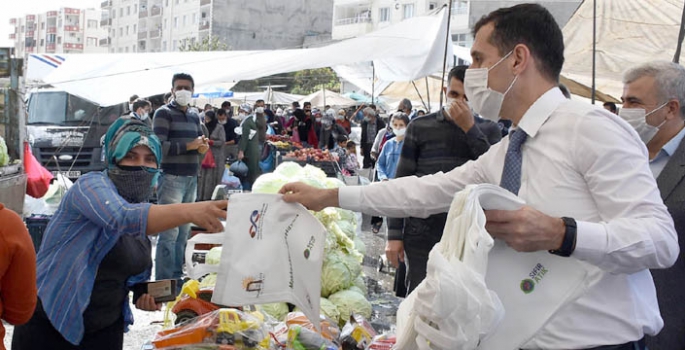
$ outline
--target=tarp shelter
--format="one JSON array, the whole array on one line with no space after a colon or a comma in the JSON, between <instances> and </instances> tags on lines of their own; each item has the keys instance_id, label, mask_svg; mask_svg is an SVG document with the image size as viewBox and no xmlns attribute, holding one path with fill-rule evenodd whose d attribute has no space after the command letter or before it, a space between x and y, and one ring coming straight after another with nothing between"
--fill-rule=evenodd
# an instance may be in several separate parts
<instances>
[{"instance_id":1,"label":"tarp shelter","mask_svg":"<svg viewBox=\"0 0 685 350\"><path fill-rule=\"evenodd\" d=\"M613 97L620 98L623 86L622 79L623 72L635 65L654 60L672 61L677 45L684 0L596 0L597 7L596 58L596 89ZM565 45L565 63L561 74L568 78L587 87L592 86L592 53L593 1L584 1L563 29ZM685 51L681 54L680 61L685 61Z\"/></svg>"},{"instance_id":2,"label":"tarp shelter","mask_svg":"<svg viewBox=\"0 0 685 350\"><path fill-rule=\"evenodd\" d=\"M317 107L323 107L327 105L341 107L345 107L349 106L356 105L356 101L352 99L343 96L335 92L326 89L322 89L304 97L299 100L300 106L305 102L311 102L312 106Z\"/></svg>"},{"instance_id":3,"label":"tarp shelter","mask_svg":"<svg viewBox=\"0 0 685 350\"><path fill-rule=\"evenodd\" d=\"M280 73L372 61L378 78L387 81L405 81L420 78L442 69L446 36L451 42L447 21L447 8L443 9L437 13L427 16L414 17L371 33L318 48L268 51L185 52L181 53L109 54L92 54L72 55L44 79L46 83L101 105L110 105L126 101L133 90L141 96L155 95L170 90L171 78L174 73L185 72L192 75L198 88L207 85L237 82L241 80L249 80ZM450 41L447 54L452 56L452 46ZM398 50L397 47L411 47L411 50Z\"/></svg>"},{"instance_id":4,"label":"tarp shelter","mask_svg":"<svg viewBox=\"0 0 685 350\"><path fill-rule=\"evenodd\" d=\"M396 82L391 84L381 93L381 97L385 98L389 100L399 101L405 98L409 99L415 109L434 110L439 109L440 99L440 92L443 86L442 82L442 78L435 75L431 75L424 78L406 82Z\"/></svg>"}]
</instances>

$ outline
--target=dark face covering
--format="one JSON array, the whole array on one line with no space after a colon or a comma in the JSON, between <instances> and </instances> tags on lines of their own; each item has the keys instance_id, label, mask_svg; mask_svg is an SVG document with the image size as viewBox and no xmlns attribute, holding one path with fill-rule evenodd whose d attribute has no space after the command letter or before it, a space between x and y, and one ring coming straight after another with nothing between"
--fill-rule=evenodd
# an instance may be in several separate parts
<instances>
[{"instance_id":1,"label":"dark face covering","mask_svg":"<svg viewBox=\"0 0 685 350\"><path fill-rule=\"evenodd\" d=\"M143 203L148 202L151 196L153 188L153 183L156 173L153 169L141 166L118 166L108 170L108 175L114 184L120 196L128 202L133 204L138 203Z\"/></svg>"}]
</instances>

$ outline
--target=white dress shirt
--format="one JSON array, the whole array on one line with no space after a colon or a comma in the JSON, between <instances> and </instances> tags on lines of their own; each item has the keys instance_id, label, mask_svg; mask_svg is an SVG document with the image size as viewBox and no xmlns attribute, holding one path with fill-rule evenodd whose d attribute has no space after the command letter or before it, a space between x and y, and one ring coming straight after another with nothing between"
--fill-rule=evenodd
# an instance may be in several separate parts
<instances>
[{"instance_id":1,"label":"white dress shirt","mask_svg":"<svg viewBox=\"0 0 685 350\"><path fill-rule=\"evenodd\" d=\"M658 178L661 173L667 164L671 157L676 151L679 146L685 135L685 127L680 132L664 145L657 155L654 159L650 160L650 168L654 176L654 178Z\"/></svg>"},{"instance_id":2,"label":"white dress shirt","mask_svg":"<svg viewBox=\"0 0 685 350\"><path fill-rule=\"evenodd\" d=\"M557 217L566 216L575 218L578 224L576 249L571 258L589 267L593 283L583 295L561 308L523 348L528 349L580 349L639 340L646 334L655 335L663 326L649 269L670 267L678 257L679 249L673 221L661 199L655 180L648 166L646 148L634 130L617 116L588 104L565 99L559 88L554 88L539 98L524 115L518 127L529 135L522 147L523 161L519 196L530 206L548 215ZM479 158L449 172L421 177L406 177L362 187L345 187L340 189L339 199L341 208L389 217L423 217L447 211L455 194L469 184L486 183L499 185L509 140L507 136Z\"/></svg>"}]
</instances>

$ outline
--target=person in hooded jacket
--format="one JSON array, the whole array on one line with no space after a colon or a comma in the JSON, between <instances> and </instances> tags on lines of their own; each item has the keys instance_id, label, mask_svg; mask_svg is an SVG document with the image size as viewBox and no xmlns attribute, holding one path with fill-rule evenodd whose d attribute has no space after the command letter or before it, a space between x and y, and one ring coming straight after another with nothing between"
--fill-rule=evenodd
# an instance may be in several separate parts
<instances>
[{"instance_id":1,"label":"person in hooded jacket","mask_svg":"<svg viewBox=\"0 0 685 350\"><path fill-rule=\"evenodd\" d=\"M37 259L38 303L31 319L26 325L15 327L11 349L18 350L106 349L119 350L123 348L123 336L125 327L133 322L129 304L129 293L132 285L149 279L152 265L150 236L177 226L193 222L213 232L224 231L219 218L226 216L227 201L204 202L155 205L148 203L161 164L162 144L152 130L140 121L119 119L108 130L105 141L107 145L106 170L99 172L91 172L81 177L66 194L46 229ZM150 311L159 310L161 306L147 293L132 301L138 309Z\"/></svg>"},{"instance_id":2,"label":"person in hooded jacket","mask_svg":"<svg viewBox=\"0 0 685 350\"><path fill-rule=\"evenodd\" d=\"M342 135L343 136L348 136L348 134L343 127L335 122L335 110L329 109L326 114L322 121L322 127L320 132L319 141L319 148L322 149L333 150L336 146L338 137Z\"/></svg>"},{"instance_id":3,"label":"person in hooded jacket","mask_svg":"<svg viewBox=\"0 0 685 350\"><path fill-rule=\"evenodd\" d=\"M202 167L200 171L200 176L198 185L198 200L211 200L215 188L221 181L225 167L227 157L225 144L226 140L225 128L220 124L217 116L214 111L207 111L205 114L205 125L208 130L209 138L208 143L211 151L211 155L214 159L215 167L211 168ZM205 157L210 155L206 154Z\"/></svg>"},{"instance_id":4,"label":"person in hooded jacket","mask_svg":"<svg viewBox=\"0 0 685 350\"><path fill-rule=\"evenodd\" d=\"M250 191L254 182L261 173L261 169L259 165L261 155L259 142L257 121L251 105L245 103L240 106L240 117L242 121L240 128L241 132L241 137L239 143L239 148L238 159L244 162L247 166L249 171L247 177L243 182L243 190Z\"/></svg>"}]
</instances>

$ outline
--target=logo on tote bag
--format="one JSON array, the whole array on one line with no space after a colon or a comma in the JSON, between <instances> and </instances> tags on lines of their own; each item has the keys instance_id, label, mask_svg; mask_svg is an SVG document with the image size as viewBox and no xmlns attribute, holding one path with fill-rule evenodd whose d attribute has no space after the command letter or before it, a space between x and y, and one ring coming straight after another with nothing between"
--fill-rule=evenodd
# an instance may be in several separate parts
<instances>
[{"instance_id":1,"label":"logo on tote bag","mask_svg":"<svg viewBox=\"0 0 685 350\"><path fill-rule=\"evenodd\" d=\"M268 204L264 204L260 210L254 210L250 216L250 220L249 235L253 238L261 239L262 235L262 231L263 219L266 214L268 208Z\"/></svg>"},{"instance_id":2,"label":"logo on tote bag","mask_svg":"<svg viewBox=\"0 0 685 350\"><path fill-rule=\"evenodd\" d=\"M548 269L542 265L543 264L538 263L529 274L528 278L521 281L520 288L525 294L529 294L533 292L536 284L539 284L547 273Z\"/></svg>"}]
</instances>

